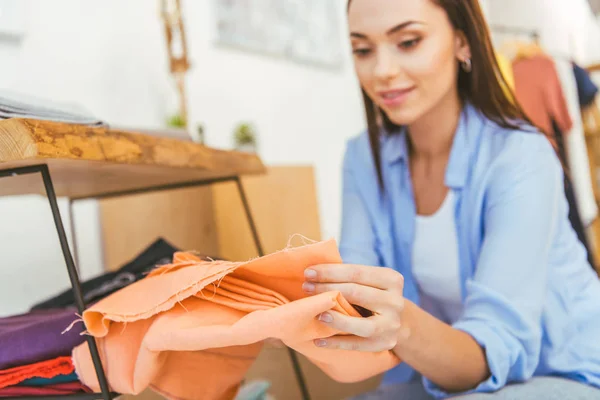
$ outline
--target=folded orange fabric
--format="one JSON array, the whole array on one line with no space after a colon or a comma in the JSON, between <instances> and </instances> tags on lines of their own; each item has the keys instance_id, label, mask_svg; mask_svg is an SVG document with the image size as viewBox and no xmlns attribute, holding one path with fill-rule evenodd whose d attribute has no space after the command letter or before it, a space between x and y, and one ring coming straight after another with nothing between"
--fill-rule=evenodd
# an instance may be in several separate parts
<instances>
[{"instance_id":1,"label":"folded orange fabric","mask_svg":"<svg viewBox=\"0 0 600 400\"><path fill-rule=\"evenodd\" d=\"M31 364L16 367L8 369L0 370L0 389L18 384L28 379L35 378L53 378L59 375L67 375L74 372L74 366L71 360L71 357L59 357L57 358Z\"/></svg>"},{"instance_id":2,"label":"folded orange fabric","mask_svg":"<svg viewBox=\"0 0 600 400\"><path fill-rule=\"evenodd\" d=\"M147 277L108 297L84 312L83 317L88 333L96 337L110 386L114 391L125 394L138 394L149 386L166 397L174 399L230 399L234 397L245 374L260 351L265 338L276 338L306 356L332 378L342 382L360 381L388 370L400 362L392 352L369 353L318 348L313 343L314 339L344 333L333 330L315 319L320 313L333 309L350 316L361 317L338 291L308 297L302 290L303 272L307 267L318 264L338 264L342 261L334 240L289 249L243 263L221 262L205 262L188 253L176 253L172 264L157 268ZM86 343L74 349L73 357L77 374L84 384L95 390L99 389L88 347Z\"/></svg>"}]
</instances>

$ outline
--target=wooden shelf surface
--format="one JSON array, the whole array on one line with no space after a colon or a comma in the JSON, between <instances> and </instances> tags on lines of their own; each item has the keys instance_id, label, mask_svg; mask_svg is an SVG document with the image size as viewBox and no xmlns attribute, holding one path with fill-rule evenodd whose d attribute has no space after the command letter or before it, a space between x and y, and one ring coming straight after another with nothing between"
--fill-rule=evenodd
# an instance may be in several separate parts
<instances>
[{"instance_id":1,"label":"wooden shelf surface","mask_svg":"<svg viewBox=\"0 0 600 400\"><path fill-rule=\"evenodd\" d=\"M121 192L140 190L145 188L245 175L265 173L265 168L258 155L239 152L214 149L193 142L120 130L27 119L0 120L0 170L40 164L48 164L57 196L75 198L99 197ZM44 194L41 177L37 174L2 178L0 186L0 196L26 194Z\"/></svg>"}]
</instances>

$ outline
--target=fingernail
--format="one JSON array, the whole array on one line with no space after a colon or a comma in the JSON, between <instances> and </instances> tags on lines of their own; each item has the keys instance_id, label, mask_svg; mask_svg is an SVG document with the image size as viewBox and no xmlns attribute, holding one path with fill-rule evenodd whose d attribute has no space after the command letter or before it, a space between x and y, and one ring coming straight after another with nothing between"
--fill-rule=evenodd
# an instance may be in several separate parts
<instances>
[{"instance_id":1,"label":"fingernail","mask_svg":"<svg viewBox=\"0 0 600 400\"><path fill-rule=\"evenodd\" d=\"M310 279L316 279L317 275L317 272L314 270L310 269L306 269L304 272L304 274L305 278Z\"/></svg>"},{"instance_id":2,"label":"fingernail","mask_svg":"<svg viewBox=\"0 0 600 400\"><path fill-rule=\"evenodd\" d=\"M311 283L305 282L302 286L303 291L308 292L306 293L311 293L315 291L315 285Z\"/></svg>"},{"instance_id":3,"label":"fingernail","mask_svg":"<svg viewBox=\"0 0 600 400\"><path fill-rule=\"evenodd\" d=\"M319 320L326 323L330 323L333 322L333 318L331 315L331 314L324 312L326 313L321 313L319 317Z\"/></svg>"},{"instance_id":4,"label":"fingernail","mask_svg":"<svg viewBox=\"0 0 600 400\"><path fill-rule=\"evenodd\" d=\"M317 347L325 347L327 344L326 340L322 339L318 339L314 341L314 342Z\"/></svg>"}]
</instances>

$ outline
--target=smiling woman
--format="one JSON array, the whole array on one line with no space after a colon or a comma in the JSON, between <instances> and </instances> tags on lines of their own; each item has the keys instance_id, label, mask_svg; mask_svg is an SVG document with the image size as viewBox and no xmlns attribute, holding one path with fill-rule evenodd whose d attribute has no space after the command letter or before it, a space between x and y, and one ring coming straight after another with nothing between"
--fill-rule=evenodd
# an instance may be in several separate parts
<instances>
[{"instance_id":1,"label":"smiling woman","mask_svg":"<svg viewBox=\"0 0 600 400\"><path fill-rule=\"evenodd\" d=\"M308 294L339 290L350 302L373 312L369 318L348 317L332 311L321 314L320 321L351 335L316 339L315 346L373 352L393 350L404 363L386 373L381 398L422 398L461 395L471 400L485 392L494 392L493 399L522 398L554 399L566 392L580 399L600 399L600 283L587 262L586 254L568 220L568 205L564 192L562 167L548 138L533 128L516 102L502 77L478 0L350 0L348 7L348 22L356 73L362 89L368 124L368 131L349 141L344 159L343 216L340 249L345 264L336 266L316 265L306 271L304 289Z\"/></svg>"},{"instance_id":2,"label":"smiling woman","mask_svg":"<svg viewBox=\"0 0 600 400\"><path fill-rule=\"evenodd\" d=\"M508 129L516 128L515 122L529 121L521 108L508 97L504 88L508 86L496 61L489 33L481 10L477 1L430 0L426 1L397 1L386 7L394 8L401 13L403 22L398 23L397 13L381 13L377 6L360 0L349 0L348 5L351 44L355 58L355 69L362 86L369 127L369 131L375 159L379 160L378 148L374 145L380 133L376 123L377 116L381 116L388 131L396 131L400 125L409 124L435 106L442 107L450 102L457 103L456 94L462 102L468 101L476 105L487 118ZM402 71L402 78L390 86L385 74L393 74Z\"/></svg>"}]
</instances>

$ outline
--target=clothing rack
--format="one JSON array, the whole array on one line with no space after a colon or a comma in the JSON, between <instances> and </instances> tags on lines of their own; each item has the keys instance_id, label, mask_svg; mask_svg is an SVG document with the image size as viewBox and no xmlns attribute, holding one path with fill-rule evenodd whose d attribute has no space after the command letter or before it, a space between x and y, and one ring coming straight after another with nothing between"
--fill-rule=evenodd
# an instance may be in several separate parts
<instances>
[{"instance_id":1,"label":"clothing rack","mask_svg":"<svg viewBox=\"0 0 600 400\"><path fill-rule=\"evenodd\" d=\"M540 37L538 30L519 27L500 25L491 25L490 28L491 32L510 34L522 35L527 36L535 42L538 42Z\"/></svg>"},{"instance_id":2,"label":"clothing rack","mask_svg":"<svg viewBox=\"0 0 600 400\"><path fill-rule=\"evenodd\" d=\"M223 182L235 182L251 232L256 249L261 257L264 253L240 177L244 175L263 174L266 170L259 157L255 155L211 149L199 144L130 132L53 122L24 119L0 120L0 133L6 140L2 143L32 143L28 148L0 146L0 179L7 180L6 184L0 185L0 195L40 194L48 198L77 306L80 314L86 309L77 269L67 238L58 206L57 197L68 197L70 208L76 200L108 198L183 188L198 187ZM87 341L102 393L85 393L56 396L31 396L7 397L8 400L43 399L98 399L109 400L119 395L110 391L102 363L94 337L87 335ZM304 400L309 400L308 389L297 357L292 349L288 349L300 389ZM71 144L64 142L65 132L78 138L78 147L85 143L86 152L68 148ZM123 147L112 153L100 145L108 140L116 147L122 142ZM40 173L44 190L39 190L36 177ZM167 153L170 157L154 156ZM35 145L43 142L44 146Z\"/></svg>"},{"instance_id":3,"label":"clothing rack","mask_svg":"<svg viewBox=\"0 0 600 400\"><path fill-rule=\"evenodd\" d=\"M519 27L499 25L490 25L490 31L498 33L519 35L528 37L533 43L540 45L540 38L541 36L538 30ZM574 53L575 47L573 35L569 35L569 39L568 54L552 51L550 55L554 58L558 58L570 61L572 61L574 57Z\"/></svg>"}]
</instances>

